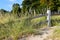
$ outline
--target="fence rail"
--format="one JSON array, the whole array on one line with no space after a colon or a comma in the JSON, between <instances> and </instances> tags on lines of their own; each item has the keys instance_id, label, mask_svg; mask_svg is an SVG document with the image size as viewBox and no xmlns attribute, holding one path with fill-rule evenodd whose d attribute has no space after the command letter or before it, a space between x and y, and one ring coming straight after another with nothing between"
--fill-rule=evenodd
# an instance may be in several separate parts
<instances>
[{"instance_id":1,"label":"fence rail","mask_svg":"<svg viewBox=\"0 0 60 40\"><path fill-rule=\"evenodd\" d=\"M39 18L45 16L47 16L47 14L40 14L39 16L35 16L30 19L32 19Z\"/></svg>"},{"instance_id":2,"label":"fence rail","mask_svg":"<svg viewBox=\"0 0 60 40\"><path fill-rule=\"evenodd\" d=\"M40 14L39 16L35 16L30 19L32 19L39 18L45 16L49 16L46 14ZM58 15L60 15L60 14L51 14L51 16Z\"/></svg>"},{"instance_id":3,"label":"fence rail","mask_svg":"<svg viewBox=\"0 0 60 40\"><path fill-rule=\"evenodd\" d=\"M45 24L49 21L46 20L44 21L42 21L33 25L33 26L37 26L37 25L41 26L41 24Z\"/></svg>"}]
</instances>

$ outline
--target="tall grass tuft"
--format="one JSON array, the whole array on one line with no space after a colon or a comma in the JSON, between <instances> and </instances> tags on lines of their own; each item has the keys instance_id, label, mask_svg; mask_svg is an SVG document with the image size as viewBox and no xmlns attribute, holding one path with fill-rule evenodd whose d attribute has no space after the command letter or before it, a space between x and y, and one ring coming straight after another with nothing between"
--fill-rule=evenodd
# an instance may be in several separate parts
<instances>
[{"instance_id":1,"label":"tall grass tuft","mask_svg":"<svg viewBox=\"0 0 60 40\"><path fill-rule=\"evenodd\" d=\"M0 40L4 40L2 39L6 40L10 39L13 40L17 40L17 37L23 37L21 36L32 34L36 32L36 30L37 29L33 28L32 24L34 23L30 20L30 18L25 17L27 16L23 17L19 17L21 18L15 17L15 16L11 14L12 15L8 14L5 14L5 15L1 17L0 22Z\"/></svg>"}]
</instances>

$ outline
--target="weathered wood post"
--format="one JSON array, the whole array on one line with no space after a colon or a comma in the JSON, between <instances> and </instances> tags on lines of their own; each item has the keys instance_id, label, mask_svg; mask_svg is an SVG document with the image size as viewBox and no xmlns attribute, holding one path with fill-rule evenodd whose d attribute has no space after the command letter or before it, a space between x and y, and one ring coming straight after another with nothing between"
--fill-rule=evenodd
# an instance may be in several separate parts
<instances>
[{"instance_id":1,"label":"weathered wood post","mask_svg":"<svg viewBox=\"0 0 60 40\"><path fill-rule=\"evenodd\" d=\"M47 11L47 18L48 24L47 22L48 27L51 27L51 10L49 8Z\"/></svg>"}]
</instances>

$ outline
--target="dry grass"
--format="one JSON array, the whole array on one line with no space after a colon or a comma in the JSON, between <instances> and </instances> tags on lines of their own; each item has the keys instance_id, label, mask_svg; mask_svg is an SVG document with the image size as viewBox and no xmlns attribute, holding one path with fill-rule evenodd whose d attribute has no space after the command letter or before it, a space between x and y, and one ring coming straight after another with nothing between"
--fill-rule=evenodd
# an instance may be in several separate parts
<instances>
[{"instance_id":1,"label":"dry grass","mask_svg":"<svg viewBox=\"0 0 60 40\"><path fill-rule=\"evenodd\" d=\"M0 40L2 40L5 39L8 40L9 39L17 40L18 37L22 37L23 35L29 35L30 34L36 33L36 29L32 25L33 24L33 21L28 19L28 20L26 16L25 17L20 17L19 19L18 17L11 14L11 15L10 14L4 14L4 15L1 15L1 17L0 17ZM40 20L40 19L36 19L37 22L38 22L38 20ZM34 23L36 23L34 19ZM41 18L42 19L42 18Z\"/></svg>"}]
</instances>

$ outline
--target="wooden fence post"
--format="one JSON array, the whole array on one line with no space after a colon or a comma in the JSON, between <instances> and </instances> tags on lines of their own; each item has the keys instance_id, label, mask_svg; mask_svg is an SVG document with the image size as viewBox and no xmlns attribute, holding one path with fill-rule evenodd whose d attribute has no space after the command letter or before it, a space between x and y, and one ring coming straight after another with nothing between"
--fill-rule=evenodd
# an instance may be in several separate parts
<instances>
[{"instance_id":1,"label":"wooden fence post","mask_svg":"<svg viewBox=\"0 0 60 40\"><path fill-rule=\"evenodd\" d=\"M48 9L47 12L47 18L48 24L47 22L48 27L51 27L51 10Z\"/></svg>"}]
</instances>

